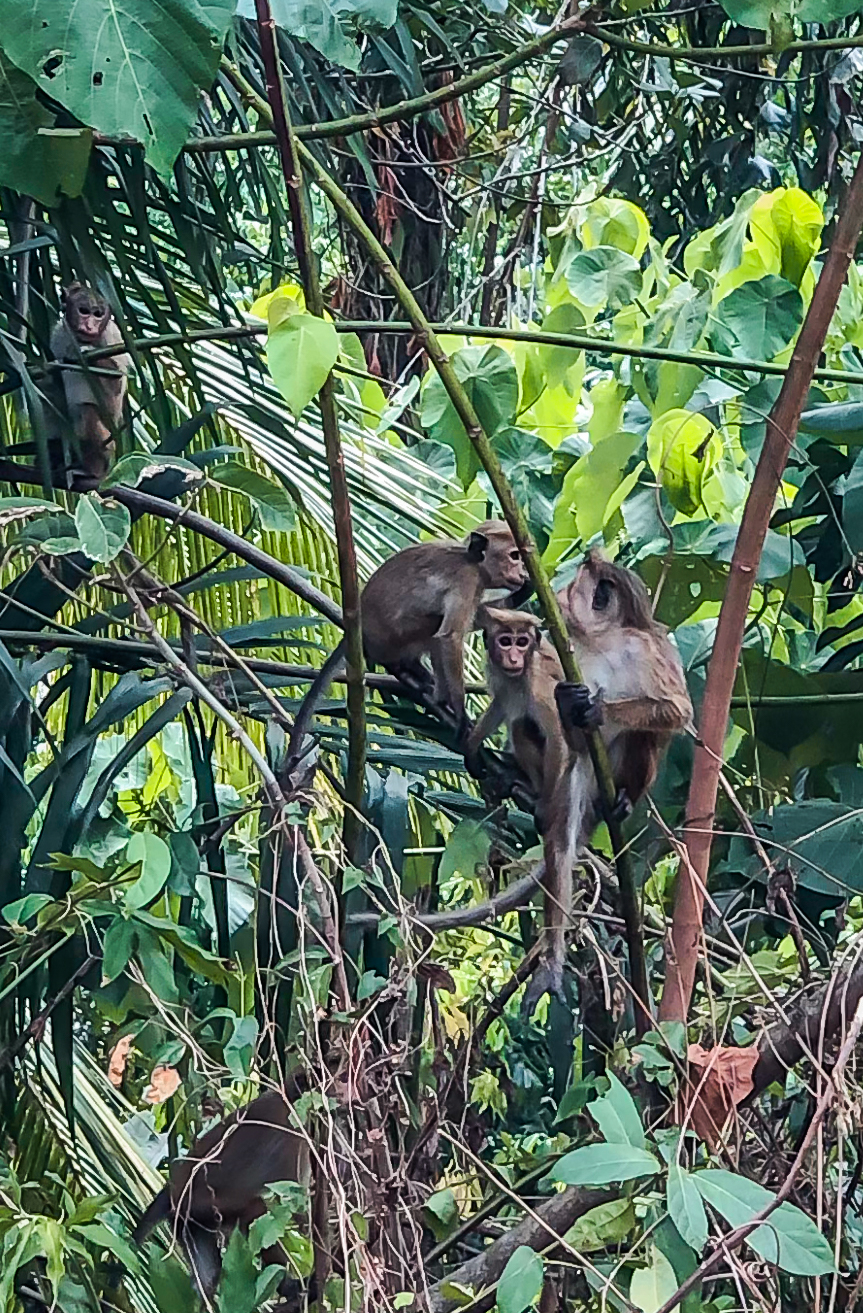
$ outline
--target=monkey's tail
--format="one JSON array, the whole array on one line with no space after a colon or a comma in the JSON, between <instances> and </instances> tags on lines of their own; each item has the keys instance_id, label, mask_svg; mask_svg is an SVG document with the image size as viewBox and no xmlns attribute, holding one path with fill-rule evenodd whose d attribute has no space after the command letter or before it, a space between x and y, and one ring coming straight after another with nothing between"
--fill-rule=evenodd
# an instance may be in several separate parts
<instances>
[{"instance_id":1,"label":"monkey's tail","mask_svg":"<svg viewBox=\"0 0 863 1313\"><path fill-rule=\"evenodd\" d=\"M342 639L325 662L309 687L294 721L289 741L287 755L289 772L295 767L301 756L304 741L317 707L328 687L340 670L345 658L346 642Z\"/></svg>"},{"instance_id":2,"label":"monkey's tail","mask_svg":"<svg viewBox=\"0 0 863 1313\"><path fill-rule=\"evenodd\" d=\"M168 1220L171 1213L171 1201L169 1189L166 1185L153 1199L139 1220L132 1234L133 1243L141 1244L149 1234L160 1222Z\"/></svg>"}]
</instances>

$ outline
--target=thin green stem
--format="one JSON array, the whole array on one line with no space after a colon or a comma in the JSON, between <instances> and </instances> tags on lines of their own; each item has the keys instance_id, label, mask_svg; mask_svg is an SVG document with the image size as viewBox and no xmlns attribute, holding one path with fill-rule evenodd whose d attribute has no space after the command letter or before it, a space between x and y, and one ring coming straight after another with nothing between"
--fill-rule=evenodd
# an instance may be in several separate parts
<instances>
[{"instance_id":1,"label":"thin green stem","mask_svg":"<svg viewBox=\"0 0 863 1313\"><path fill-rule=\"evenodd\" d=\"M296 143L302 164L342 217L362 241L371 261L391 286L443 384L472 445L492 485L502 511L521 552L545 617L548 630L568 681L583 682L567 636L564 619L521 508L515 498L499 460L454 367L414 295L387 252L345 193L301 143ZM649 992L636 886L628 853L622 842L619 826L612 818L615 790L612 772L603 740L596 734L586 734L586 738L612 840L627 932L633 990L643 1006L636 1009L638 1033L643 1033L650 1016Z\"/></svg>"},{"instance_id":2,"label":"thin green stem","mask_svg":"<svg viewBox=\"0 0 863 1313\"><path fill-rule=\"evenodd\" d=\"M347 861L354 863L361 835L360 814L363 798L367 744L364 679L365 670L360 607L360 593L350 500L340 434L334 379L329 374L318 395L330 482L342 601L347 677L348 747L343 838ZM269 0L256 0L259 38L266 77L268 97L289 204L294 241L307 308L311 314L323 319L325 310L318 269L312 245L312 227L306 204L296 137L291 124Z\"/></svg>"}]
</instances>

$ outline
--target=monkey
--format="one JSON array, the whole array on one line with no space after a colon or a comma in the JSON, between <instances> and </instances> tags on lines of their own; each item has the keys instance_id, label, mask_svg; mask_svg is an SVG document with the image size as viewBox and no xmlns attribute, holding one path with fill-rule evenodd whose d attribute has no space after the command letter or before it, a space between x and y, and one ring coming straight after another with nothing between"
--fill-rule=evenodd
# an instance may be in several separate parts
<instances>
[{"instance_id":1,"label":"monkey","mask_svg":"<svg viewBox=\"0 0 863 1313\"><path fill-rule=\"evenodd\" d=\"M76 367L61 370L67 412L85 473L100 480L106 477L113 462L115 450L115 433L122 425L130 358L127 354L119 354L93 363L93 372L86 372L81 363L81 350L118 345L123 339L107 301L98 293L79 282L72 282L62 293L63 316L52 330L50 344L55 361Z\"/></svg>"},{"instance_id":2,"label":"monkey","mask_svg":"<svg viewBox=\"0 0 863 1313\"><path fill-rule=\"evenodd\" d=\"M291 1120L290 1105L299 1088L291 1081L288 1095L279 1090L267 1092L231 1114L198 1138L187 1155L171 1164L168 1183L152 1200L133 1231L133 1241L140 1245L159 1222L169 1221L176 1230L205 1303L211 1306L221 1272L220 1237L226 1240L236 1225L246 1231L251 1223L267 1211L263 1196L267 1186L278 1181L294 1181L307 1187L310 1173L310 1160L307 1139ZM263 1264L287 1264L283 1248L277 1244L262 1251ZM296 1283L287 1275L282 1284L282 1295L294 1296Z\"/></svg>"},{"instance_id":3,"label":"monkey","mask_svg":"<svg viewBox=\"0 0 863 1313\"><path fill-rule=\"evenodd\" d=\"M607 749L617 794L616 811L627 813L653 784L662 757L674 735L692 723L693 712L681 662L664 626L655 620L646 588L636 574L606 560L595 548L587 556L571 584L558 595L575 656L585 684L561 682L555 692L561 723L576 760L571 774L569 821L573 843L585 844L601 818L598 787L584 737L584 730L598 730Z\"/></svg>"},{"instance_id":4,"label":"monkey","mask_svg":"<svg viewBox=\"0 0 863 1313\"><path fill-rule=\"evenodd\" d=\"M523 588L529 576L511 532L505 521L489 519L460 542L444 540L413 545L385 561L370 578L362 592L360 604L364 653L369 665L379 665L412 688L425 695L454 720L461 739L467 732L464 703L463 645L466 634L477 626L477 610L485 590L506 590L509 594ZM299 759L303 740L318 700L344 663L344 641L337 646L310 687L301 714L296 718L288 754L293 763ZM431 672L421 661L426 654L431 660Z\"/></svg>"},{"instance_id":5,"label":"monkey","mask_svg":"<svg viewBox=\"0 0 863 1313\"><path fill-rule=\"evenodd\" d=\"M468 734L464 753L469 767L476 774L476 756L483 741L505 723L515 761L527 777L537 798L535 813L537 829L545 841L543 954L525 997L524 1008L529 1011L547 989L564 998L563 981L566 952L565 937L572 911L572 859L566 861L568 786L574 758L557 709L555 694L565 675L554 647L541 633L539 620L525 612L482 606L479 615L487 652L487 681L492 702ZM557 852L563 853L563 861L554 860Z\"/></svg>"}]
</instances>

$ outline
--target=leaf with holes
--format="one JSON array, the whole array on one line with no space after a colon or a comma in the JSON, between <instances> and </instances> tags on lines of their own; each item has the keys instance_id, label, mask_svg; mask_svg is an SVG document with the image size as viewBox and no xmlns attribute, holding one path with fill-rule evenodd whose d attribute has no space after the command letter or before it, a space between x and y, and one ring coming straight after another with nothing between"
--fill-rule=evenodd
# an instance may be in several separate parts
<instances>
[{"instance_id":1,"label":"leaf with holes","mask_svg":"<svg viewBox=\"0 0 863 1313\"><path fill-rule=\"evenodd\" d=\"M145 0L106 5L103 0L35 0L7 0L3 8L3 46L6 56L33 79L42 92L68 109L78 120L104 134L128 136L143 143L148 161L162 174L168 174L196 118L201 93L210 88L218 68L222 47L236 9L236 0L163 0L156 6Z\"/></svg>"},{"instance_id":2,"label":"leaf with holes","mask_svg":"<svg viewBox=\"0 0 863 1313\"><path fill-rule=\"evenodd\" d=\"M35 82L0 53L0 134L4 143L0 166L0 184L48 205L55 205L61 192L72 198L79 196L84 185L92 144L92 131L76 127L54 128L55 115L37 100Z\"/></svg>"}]
</instances>

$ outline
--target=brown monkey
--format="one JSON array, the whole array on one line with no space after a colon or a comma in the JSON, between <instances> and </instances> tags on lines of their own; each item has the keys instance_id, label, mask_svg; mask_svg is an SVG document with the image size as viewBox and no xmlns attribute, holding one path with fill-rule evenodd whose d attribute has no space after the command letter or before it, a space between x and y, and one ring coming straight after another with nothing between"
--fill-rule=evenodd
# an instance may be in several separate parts
<instances>
[{"instance_id":1,"label":"brown monkey","mask_svg":"<svg viewBox=\"0 0 863 1313\"><path fill-rule=\"evenodd\" d=\"M95 361L91 371L85 371L81 361L81 350L117 345L123 340L107 301L100 295L79 282L75 282L63 291L63 317L56 325L51 336L51 349L56 361L76 367L61 370L68 418L80 451L80 458L85 473L99 479L106 477L113 462L115 447L114 433L122 426L127 386L126 377L132 361L126 353Z\"/></svg>"},{"instance_id":2,"label":"brown monkey","mask_svg":"<svg viewBox=\"0 0 863 1313\"><path fill-rule=\"evenodd\" d=\"M511 593L523 588L529 578L518 548L505 521L489 519L461 541L437 541L410 546L384 562L370 578L361 596L363 644L368 663L379 665L410 686L429 693L437 705L451 713L464 730L463 644L466 634L477 626L477 611L485 590L504 589ZM344 643L338 645L321 669L305 699L303 715L296 718L288 755L296 762L315 706L344 662ZM431 673L421 660L424 655L431 657Z\"/></svg>"},{"instance_id":3,"label":"brown monkey","mask_svg":"<svg viewBox=\"0 0 863 1313\"><path fill-rule=\"evenodd\" d=\"M294 1181L306 1186L309 1175L308 1142L291 1118L290 1103L280 1090L261 1095L213 1127L197 1140L186 1157L172 1163L168 1182L144 1212L132 1236L139 1245L160 1221L169 1221L176 1229L205 1302L210 1302L218 1284L221 1268L219 1237L226 1239L237 1225L244 1230L267 1210L263 1198L266 1186L278 1181ZM278 1245L262 1251L263 1265L287 1263L283 1249ZM285 1277L282 1294L291 1295L295 1283ZM292 1084L288 1097L296 1097L297 1089Z\"/></svg>"},{"instance_id":4,"label":"brown monkey","mask_svg":"<svg viewBox=\"0 0 863 1313\"><path fill-rule=\"evenodd\" d=\"M661 758L674 735L691 723L693 712L681 663L664 627L654 619L647 590L637 575L604 559L597 550L591 550L572 583L559 596L577 662L586 684L562 683L555 692L563 726L576 757L571 779L570 819L573 843L586 842L600 818L598 788L582 734L583 729L599 729L607 748L620 806L630 808L653 785Z\"/></svg>"},{"instance_id":5,"label":"brown monkey","mask_svg":"<svg viewBox=\"0 0 863 1313\"><path fill-rule=\"evenodd\" d=\"M534 975L524 1003L530 1008L548 988L562 995L566 948L565 937L572 911L572 859L566 839L568 833L569 779L574 757L562 730L554 693L563 678L561 663L551 643L540 635L540 621L527 613L484 606L479 612L487 651L487 680L492 702L468 735L465 754L470 769L475 770L477 751L484 740L506 723L513 755L537 794L536 827L544 834L546 858L543 882L545 897L543 962Z\"/></svg>"}]
</instances>

